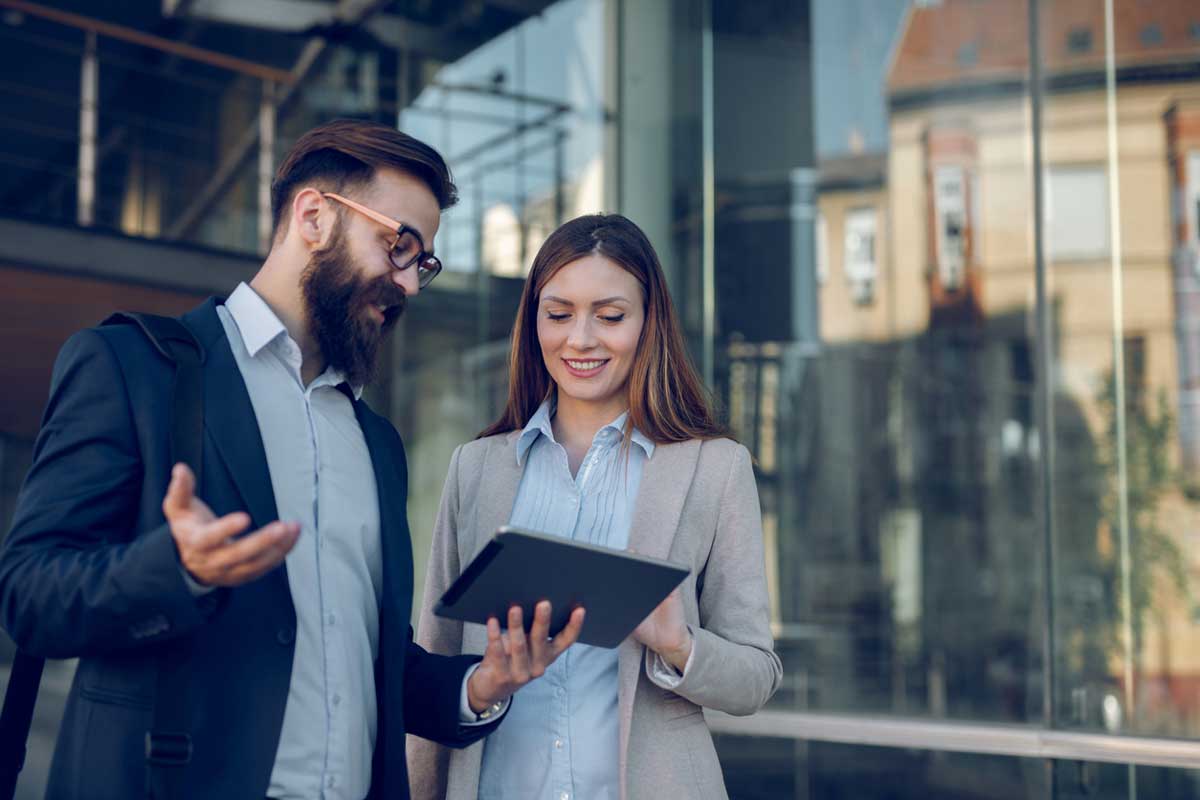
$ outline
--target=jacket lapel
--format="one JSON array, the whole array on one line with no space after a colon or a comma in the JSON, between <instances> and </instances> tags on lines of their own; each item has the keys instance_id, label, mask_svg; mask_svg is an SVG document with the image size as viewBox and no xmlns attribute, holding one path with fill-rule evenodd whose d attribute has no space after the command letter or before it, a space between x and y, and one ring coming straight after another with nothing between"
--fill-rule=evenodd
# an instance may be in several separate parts
<instances>
[{"instance_id":1,"label":"jacket lapel","mask_svg":"<svg viewBox=\"0 0 1200 800\"><path fill-rule=\"evenodd\" d=\"M657 446L652 457L646 462L640 484L629 537L628 551L659 559L667 558L676 534L683 506L697 466L701 442L696 439L684 442ZM618 648L618 704L620 739L620 769L622 796L626 792L627 758L634 700L645 648L629 637Z\"/></svg>"},{"instance_id":2,"label":"jacket lapel","mask_svg":"<svg viewBox=\"0 0 1200 800\"><path fill-rule=\"evenodd\" d=\"M407 472L401 443L390 423L375 413L360 399L354 402L355 413L366 442L376 480L380 529L381 559L383 566L382 608L396 614L407 624L411 609L413 578L413 558L407 518Z\"/></svg>"},{"instance_id":3,"label":"jacket lapel","mask_svg":"<svg viewBox=\"0 0 1200 800\"><path fill-rule=\"evenodd\" d=\"M219 300L212 299L183 317L206 350L204 375L205 413L205 429L253 520L252 530L277 520L278 515L263 444L254 410L240 372L216 310Z\"/></svg>"},{"instance_id":4,"label":"jacket lapel","mask_svg":"<svg viewBox=\"0 0 1200 800\"><path fill-rule=\"evenodd\" d=\"M507 524L511 516L523 472L523 465L518 465L515 453L515 443L521 431L513 431L491 443L485 457L483 471L474 505L475 511L471 526L471 558L491 539L497 525Z\"/></svg>"},{"instance_id":5,"label":"jacket lapel","mask_svg":"<svg viewBox=\"0 0 1200 800\"><path fill-rule=\"evenodd\" d=\"M460 555L462 564L466 565L492 537L497 526L506 524L511 516L524 468L516 463L515 443L521 432L515 431L490 442L480 472L481 476L473 497L474 510L463 520L460 530ZM486 630L483 626L470 624L463 627L463 653L483 653L487 646Z\"/></svg>"}]
</instances>

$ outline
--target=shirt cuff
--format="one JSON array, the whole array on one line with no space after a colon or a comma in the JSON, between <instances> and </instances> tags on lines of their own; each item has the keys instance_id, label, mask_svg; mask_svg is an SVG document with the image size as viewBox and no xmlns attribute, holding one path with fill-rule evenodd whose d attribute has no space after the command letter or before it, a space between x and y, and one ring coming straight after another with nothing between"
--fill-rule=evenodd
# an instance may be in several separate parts
<instances>
[{"instance_id":1,"label":"shirt cuff","mask_svg":"<svg viewBox=\"0 0 1200 800\"><path fill-rule=\"evenodd\" d=\"M656 652L647 649L647 673L652 682L664 689L673 690L681 684L690 669L695 658L699 640L693 634L691 651L682 673ZM689 634L691 630L689 625Z\"/></svg>"},{"instance_id":2,"label":"shirt cuff","mask_svg":"<svg viewBox=\"0 0 1200 800\"><path fill-rule=\"evenodd\" d=\"M504 700L501 708L487 719L479 720L476 713L471 709L468 696L468 682L470 678L479 667L479 663L475 663L467 671L464 676L460 696L460 724L468 726L476 726L490 724L504 716L507 712L511 702L511 697Z\"/></svg>"},{"instance_id":3,"label":"shirt cuff","mask_svg":"<svg viewBox=\"0 0 1200 800\"><path fill-rule=\"evenodd\" d=\"M197 582L181 564L179 568L186 585L193 597L202 597L214 591L217 587L203 585Z\"/></svg>"}]
</instances>

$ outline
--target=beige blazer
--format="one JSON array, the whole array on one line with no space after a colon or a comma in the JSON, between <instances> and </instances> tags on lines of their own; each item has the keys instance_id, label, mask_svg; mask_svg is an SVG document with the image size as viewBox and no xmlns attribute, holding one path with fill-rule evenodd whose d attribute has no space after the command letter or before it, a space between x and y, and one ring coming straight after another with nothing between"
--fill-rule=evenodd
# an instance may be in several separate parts
<instances>
[{"instance_id":1,"label":"beige blazer","mask_svg":"<svg viewBox=\"0 0 1200 800\"><path fill-rule=\"evenodd\" d=\"M619 645L619 765L622 800L727 798L721 770L701 708L748 716L762 707L779 686L782 672L770 631L759 500L749 453L741 444L722 439L659 445L644 467L629 537L629 551L690 565L693 571L683 585L684 610L695 636L695 654L685 676L675 691L662 689L648 679L646 649L631 638ZM417 641L430 651L450 655L485 652L486 628L433 616L432 608L460 571L510 517L522 475L514 454L518 431L477 440L459 447L452 457L434 533ZM407 752L414 800L477 800L483 742L454 751L410 735Z\"/></svg>"}]
</instances>

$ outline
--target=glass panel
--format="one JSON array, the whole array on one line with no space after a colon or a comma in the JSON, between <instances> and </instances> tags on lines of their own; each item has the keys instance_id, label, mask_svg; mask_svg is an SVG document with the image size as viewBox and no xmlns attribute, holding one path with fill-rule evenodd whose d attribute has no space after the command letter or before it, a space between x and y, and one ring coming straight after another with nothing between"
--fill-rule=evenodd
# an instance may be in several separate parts
<instances>
[{"instance_id":1,"label":"glass panel","mask_svg":"<svg viewBox=\"0 0 1200 800\"><path fill-rule=\"evenodd\" d=\"M739 800L764 800L787 797L796 800L1028 800L1048 797L1049 779L1044 760L846 745L797 740L719 736L716 740L730 797Z\"/></svg>"},{"instance_id":2,"label":"glass panel","mask_svg":"<svg viewBox=\"0 0 1200 800\"><path fill-rule=\"evenodd\" d=\"M1059 800L1136 800L1140 798L1152 798L1156 800L1189 800L1200 793L1200 771L1101 763L1054 761L1054 799Z\"/></svg>"},{"instance_id":3,"label":"glass panel","mask_svg":"<svg viewBox=\"0 0 1200 800\"><path fill-rule=\"evenodd\" d=\"M606 134L605 5L601 0L563 0L548 7L540 15L500 34L452 64L428 65L433 77L410 105L401 109L400 126L446 155L463 201L444 215L438 250L448 270L483 271L500 276L523 277L539 245L565 219L607 208L604 139Z\"/></svg>"},{"instance_id":4,"label":"glass panel","mask_svg":"<svg viewBox=\"0 0 1200 800\"><path fill-rule=\"evenodd\" d=\"M444 213L436 248L445 268L426 296L412 303L400 323L394 342L394 379L390 397L380 398L403 434L409 462L409 515L413 534L417 599L422 595L425 566L442 486L454 447L471 439L498 415L507 391L507 341L525 275L541 242L565 219L610 207L605 141L612 123L607 111L605 3L601 0L563 0L509 30L496 29L482 45L451 64L426 63L420 90L400 114L400 126L446 155L460 192L461 203Z\"/></svg>"},{"instance_id":5,"label":"glass panel","mask_svg":"<svg viewBox=\"0 0 1200 800\"><path fill-rule=\"evenodd\" d=\"M1112 41L1106 34L1105 3L1044 3L1039 32L1046 91L1044 123L1047 275L1053 316L1054 384L1054 478L1056 722L1065 727L1166 736L1200 736L1200 630L1196 626L1195 585L1200 508L1195 490L1198 462L1195 389L1200 372L1200 306L1194 254L1194 152L1200 142L1200 106L1191 100L1198 85L1194 74L1177 69L1200 58L1200 43L1188 27L1196 16L1194 4L1181 1L1150 3L1116 0ZM1106 86L1106 67L1114 68L1115 93ZM1105 60L1109 44L1116 62Z\"/></svg>"},{"instance_id":6,"label":"glass panel","mask_svg":"<svg viewBox=\"0 0 1200 800\"><path fill-rule=\"evenodd\" d=\"M758 143L748 157L744 140L717 132L718 345L724 357L717 377L737 433L756 454L784 684L771 706L1039 723L1042 718L1042 645L1045 611L1037 567L1043 541L1038 515L1039 428L1035 418L1034 280L1029 101L1025 88L1024 5L813 0L810 19L798 23L789 12L749 12L716 30L717 64L749 77L757 100L717 93L716 119L738 118L773 102L765 76L785 73L793 83L811 80L813 102L779 124L812 131L809 151L793 141ZM811 74L802 59L787 64L758 42L788 35L811 44ZM805 308L816 292L817 330L805 331ZM753 281L746 281L746 252L756 266ZM827 264L819 284L814 275L818 259Z\"/></svg>"}]
</instances>

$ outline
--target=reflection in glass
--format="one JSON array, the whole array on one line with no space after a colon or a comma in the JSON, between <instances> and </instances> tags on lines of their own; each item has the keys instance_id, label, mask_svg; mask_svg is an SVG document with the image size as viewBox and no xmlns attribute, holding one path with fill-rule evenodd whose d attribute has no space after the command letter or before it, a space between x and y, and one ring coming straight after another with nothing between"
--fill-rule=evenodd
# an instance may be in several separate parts
<instances>
[{"instance_id":1,"label":"reflection in glass","mask_svg":"<svg viewBox=\"0 0 1200 800\"><path fill-rule=\"evenodd\" d=\"M1046 85L1045 110L1046 264L1053 323L1056 462L1052 528L1058 552L1053 589L1056 617L1056 721L1062 726L1114 732L1193 737L1200 734L1200 633L1196 632L1192 580L1200 508L1195 491L1195 407L1189 400L1195 385L1198 312L1194 269L1188 262L1188 154L1198 141L1200 110L1193 99L1200 82L1178 66L1200 59L1200 42L1189 33L1195 4L1180 0L1151 3L1115 0L1109 38L1103 4L1045 3L1039 22Z\"/></svg>"},{"instance_id":2,"label":"reflection in glass","mask_svg":"<svg viewBox=\"0 0 1200 800\"><path fill-rule=\"evenodd\" d=\"M808 742L782 739L747 739L731 736L717 736L730 797L736 800L775 800L782 797L797 800L927 800L931 798L954 798L958 800L1033 800L1048 797L1049 781L1043 760Z\"/></svg>"}]
</instances>

